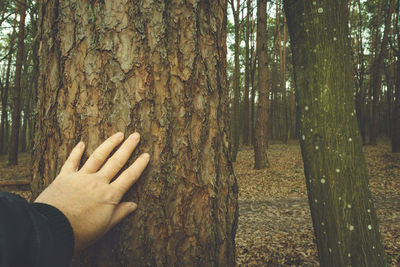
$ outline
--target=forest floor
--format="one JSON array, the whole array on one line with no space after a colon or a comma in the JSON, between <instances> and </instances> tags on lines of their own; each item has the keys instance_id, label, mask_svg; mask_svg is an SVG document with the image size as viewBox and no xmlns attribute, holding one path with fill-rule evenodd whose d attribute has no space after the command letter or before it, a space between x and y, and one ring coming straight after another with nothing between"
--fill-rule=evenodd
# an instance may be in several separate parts
<instances>
[{"instance_id":1,"label":"forest floor","mask_svg":"<svg viewBox=\"0 0 400 267\"><path fill-rule=\"evenodd\" d=\"M277 143L269 145L268 154L271 168L263 170L253 170L253 149L249 147L241 147L234 168L239 186L239 220L236 239L237 266L319 266L310 213L308 202L299 143L291 140L287 145ZM391 153L389 142L381 141L376 147L368 146L364 147L370 180L370 187L374 197L380 224L381 233L390 266L400 266L400 153ZM30 170L30 154L22 153L19 157L20 165L15 167L7 167L7 156L0 156L0 168L1 178L0 183L6 181L28 181ZM17 193L28 199L30 198L29 186L23 185L2 185L0 189Z\"/></svg>"},{"instance_id":2,"label":"forest floor","mask_svg":"<svg viewBox=\"0 0 400 267\"><path fill-rule=\"evenodd\" d=\"M241 147L234 168L239 187L239 220L236 239L237 266L319 266L308 201L299 142L293 141L286 145L278 143L269 145L268 153L270 168L263 170L253 170L254 159L252 147ZM388 263L392 266L400 266L400 153L391 153L390 142L381 141L376 147L368 146L364 147L370 180L370 185L378 215L383 242L386 250Z\"/></svg>"}]
</instances>

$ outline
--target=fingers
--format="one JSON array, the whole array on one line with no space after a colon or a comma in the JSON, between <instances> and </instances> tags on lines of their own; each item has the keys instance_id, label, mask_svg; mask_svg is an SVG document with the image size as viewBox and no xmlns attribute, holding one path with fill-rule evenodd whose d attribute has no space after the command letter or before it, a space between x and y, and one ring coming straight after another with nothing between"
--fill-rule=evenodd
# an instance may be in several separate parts
<instances>
[{"instance_id":1,"label":"fingers","mask_svg":"<svg viewBox=\"0 0 400 267\"><path fill-rule=\"evenodd\" d=\"M137 204L133 202L123 202L119 204L118 205L115 209L111 219L111 227L113 227L118 223L124 218L135 210L136 210L137 206Z\"/></svg>"},{"instance_id":2,"label":"fingers","mask_svg":"<svg viewBox=\"0 0 400 267\"><path fill-rule=\"evenodd\" d=\"M113 155L112 157L108 159L104 166L103 166L99 172L101 176L106 178L107 182L111 181L111 180L120 170L124 166L139 142L140 136L138 133L135 133L130 135L127 139L121 146Z\"/></svg>"},{"instance_id":3,"label":"fingers","mask_svg":"<svg viewBox=\"0 0 400 267\"><path fill-rule=\"evenodd\" d=\"M66 161L61 169L60 174L63 173L68 173L76 171L79 165L81 158L83 154L85 145L84 144L83 142L79 142L73 149L70 154Z\"/></svg>"},{"instance_id":4,"label":"fingers","mask_svg":"<svg viewBox=\"0 0 400 267\"><path fill-rule=\"evenodd\" d=\"M81 169L82 172L87 173L93 173L97 171L115 147L119 145L123 139L123 132L119 132L110 137L99 146L92 154Z\"/></svg>"},{"instance_id":5,"label":"fingers","mask_svg":"<svg viewBox=\"0 0 400 267\"><path fill-rule=\"evenodd\" d=\"M113 182L112 181L111 185L114 186L121 195L117 197L121 198L126 192L138 179L146 167L149 161L150 157L150 155L146 153L144 153L127 169Z\"/></svg>"}]
</instances>

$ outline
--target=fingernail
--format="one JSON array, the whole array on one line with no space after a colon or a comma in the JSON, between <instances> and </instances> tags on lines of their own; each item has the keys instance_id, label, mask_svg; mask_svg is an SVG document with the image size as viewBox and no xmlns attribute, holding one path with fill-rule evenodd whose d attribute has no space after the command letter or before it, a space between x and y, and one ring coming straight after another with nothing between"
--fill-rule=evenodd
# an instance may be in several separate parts
<instances>
[{"instance_id":1,"label":"fingernail","mask_svg":"<svg viewBox=\"0 0 400 267\"><path fill-rule=\"evenodd\" d=\"M133 211L137 209L137 204L132 202L130 205L130 207L132 210Z\"/></svg>"},{"instance_id":2,"label":"fingernail","mask_svg":"<svg viewBox=\"0 0 400 267\"><path fill-rule=\"evenodd\" d=\"M140 136L140 134L136 132L132 134L133 141L134 140L136 141L139 140Z\"/></svg>"},{"instance_id":3,"label":"fingernail","mask_svg":"<svg viewBox=\"0 0 400 267\"><path fill-rule=\"evenodd\" d=\"M81 149L84 148L85 144L81 141L80 141L77 146L77 148Z\"/></svg>"},{"instance_id":4,"label":"fingernail","mask_svg":"<svg viewBox=\"0 0 400 267\"><path fill-rule=\"evenodd\" d=\"M147 153L146 153L142 154L142 156L143 158L148 160L150 157L151 156Z\"/></svg>"}]
</instances>

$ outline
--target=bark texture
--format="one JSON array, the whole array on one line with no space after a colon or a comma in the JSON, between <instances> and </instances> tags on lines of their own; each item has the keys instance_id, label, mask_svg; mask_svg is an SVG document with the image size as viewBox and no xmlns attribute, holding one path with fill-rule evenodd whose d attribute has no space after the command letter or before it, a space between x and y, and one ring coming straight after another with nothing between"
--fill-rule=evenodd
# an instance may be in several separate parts
<instances>
[{"instance_id":1,"label":"bark texture","mask_svg":"<svg viewBox=\"0 0 400 267\"><path fill-rule=\"evenodd\" d=\"M384 247L381 242L377 217L368 185L368 179L362 147L362 140L358 129L355 111L352 68L348 35L347 0L330 1L286 0L284 2L293 55L293 62L295 73L297 112L300 130L300 138L308 195L321 266L386 266Z\"/></svg>"},{"instance_id":2,"label":"bark texture","mask_svg":"<svg viewBox=\"0 0 400 267\"><path fill-rule=\"evenodd\" d=\"M150 164L142 177L124 198L138 202L138 210L91 248L76 257L73 266L234 266L235 254L234 239L237 221L237 186L228 154L226 67L226 1L188 1L179 0L166 2L153 0L133 1L120 0L92 1L74 1L44 0L39 2L40 12L40 54L38 99L33 169L33 185L34 197L53 180L74 145L80 140L85 141L89 155L107 136L118 131L128 134L134 131L141 132L141 144L128 164L140 153L149 152L151 156Z\"/></svg>"},{"instance_id":3,"label":"bark texture","mask_svg":"<svg viewBox=\"0 0 400 267\"><path fill-rule=\"evenodd\" d=\"M267 46L266 25L267 21L266 10L266 0L257 0L257 43L256 47L258 62L258 80L257 84L259 95L256 115L255 133L254 142L255 162L254 169L260 169L268 167L268 162L266 150L267 148L267 132L268 126L269 98L269 90L267 77L268 73L267 54Z\"/></svg>"}]
</instances>

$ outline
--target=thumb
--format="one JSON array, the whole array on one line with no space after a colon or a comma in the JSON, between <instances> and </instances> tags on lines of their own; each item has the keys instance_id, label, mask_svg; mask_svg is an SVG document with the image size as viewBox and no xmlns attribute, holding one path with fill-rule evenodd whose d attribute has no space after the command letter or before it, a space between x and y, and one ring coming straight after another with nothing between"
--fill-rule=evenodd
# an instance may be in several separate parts
<instances>
[{"instance_id":1,"label":"thumb","mask_svg":"<svg viewBox=\"0 0 400 267\"><path fill-rule=\"evenodd\" d=\"M117 224L128 215L133 212L137 208L137 204L133 202L123 202L119 204L115 209L111 219L111 227L113 227Z\"/></svg>"}]
</instances>

